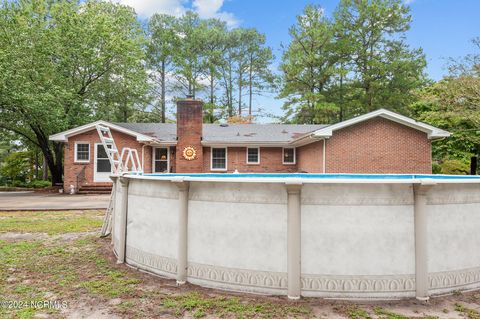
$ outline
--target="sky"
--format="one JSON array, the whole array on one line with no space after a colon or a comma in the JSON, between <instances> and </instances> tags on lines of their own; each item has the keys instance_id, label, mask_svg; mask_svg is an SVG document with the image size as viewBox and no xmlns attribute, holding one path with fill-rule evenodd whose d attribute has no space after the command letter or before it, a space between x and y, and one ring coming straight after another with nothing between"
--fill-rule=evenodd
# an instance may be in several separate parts
<instances>
[{"instance_id":1,"label":"sky","mask_svg":"<svg viewBox=\"0 0 480 319\"><path fill-rule=\"evenodd\" d=\"M267 43L273 50L276 59L274 68L278 67L282 53L281 44L288 45L290 40L288 30L295 22L296 16L301 14L304 7L308 4L317 4L324 8L327 15L331 15L338 4L339 0L318 0L314 1L296 0L118 0L123 3L132 6L140 17L145 18L156 12L176 15L180 15L187 10L195 11L203 18L218 18L224 20L231 27L253 27L266 35ZM413 48L423 48L427 61L427 75L434 80L440 80L447 72L445 68L446 59L460 57L473 52L471 38L480 37L480 0L404 0L411 10L412 20L411 28L406 34L407 43ZM256 102L268 111L278 115L282 113L281 109L282 101L276 99L272 96L257 98Z\"/></svg>"}]
</instances>

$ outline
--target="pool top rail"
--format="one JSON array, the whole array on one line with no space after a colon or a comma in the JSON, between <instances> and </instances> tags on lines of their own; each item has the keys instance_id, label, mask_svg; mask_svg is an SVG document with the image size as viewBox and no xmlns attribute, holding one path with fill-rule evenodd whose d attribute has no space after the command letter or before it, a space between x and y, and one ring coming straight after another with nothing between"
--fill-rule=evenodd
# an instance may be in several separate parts
<instances>
[{"instance_id":1,"label":"pool top rail","mask_svg":"<svg viewBox=\"0 0 480 319\"><path fill-rule=\"evenodd\" d=\"M415 174L326 174L304 173L291 173L287 174L271 173L197 173L187 174L165 173L154 173L152 174L125 174L124 177L136 179L158 180L183 181L230 182L274 183L300 184L317 183L342 183L379 184L377 183L426 184L463 183L480 183L480 176L464 175Z\"/></svg>"}]
</instances>

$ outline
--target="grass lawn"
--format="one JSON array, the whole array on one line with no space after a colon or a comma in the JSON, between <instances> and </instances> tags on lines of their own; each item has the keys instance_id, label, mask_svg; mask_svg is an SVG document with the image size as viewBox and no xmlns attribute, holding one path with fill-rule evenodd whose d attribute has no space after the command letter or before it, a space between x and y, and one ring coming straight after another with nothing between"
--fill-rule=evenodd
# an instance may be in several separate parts
<instances>
[{"instance_id":1,"label":"grass lawn","mask_svg":"<svg viewBox=\"0 0 480 319\"><path fill-rule=\"evenodd\" d=\"M416 318L459 318L480 319L480 293L461 294L433 299L427 304L412 300L358 304L350 302L307 298L297 302L287 301L285 297L260 296L224 292L199 287L188 284L177 288L174 280L164 279L137 271L124 265L117 265L111 251L110 238L100 239L97 234L102 222L103 212L97 211L64 212L0 212L0 303L0 318L86 318L203 318L376 318L393 319ZM56 301L59 307L45 307L40 303L24 305L32 301ZM25 303L13 310L14 301Z\"/></svg>"}]
</instances>

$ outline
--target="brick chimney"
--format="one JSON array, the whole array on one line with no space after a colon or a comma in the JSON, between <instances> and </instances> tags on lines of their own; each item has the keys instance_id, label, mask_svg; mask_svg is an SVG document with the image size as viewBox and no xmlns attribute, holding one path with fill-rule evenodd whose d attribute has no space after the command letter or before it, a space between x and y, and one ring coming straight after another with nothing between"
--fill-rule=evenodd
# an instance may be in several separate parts
<instances>
[{"instance_id":1,"label":"brick chimney","mask_svg":"<svg viewBox=\"0 0 480 319\"><path fill-rule=\"evenodd\" d=\"M195 100L190 96L177 102L177 135L176 158L176 173L199 173L203 172L203 149L201 144L203 123L203 101Z\"/></svg>"}]
</instances>

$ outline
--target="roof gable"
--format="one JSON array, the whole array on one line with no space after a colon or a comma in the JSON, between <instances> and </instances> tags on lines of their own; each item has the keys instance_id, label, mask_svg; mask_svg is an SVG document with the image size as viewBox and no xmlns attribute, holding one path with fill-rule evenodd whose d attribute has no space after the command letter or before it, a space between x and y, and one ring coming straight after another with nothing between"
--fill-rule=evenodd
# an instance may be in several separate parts
<instances>
[{"instance_id":1,"label":"roof gable","mask_svg":"<svg viewBox=\"0 0 480 319\"><path fill-rule=\"evenodd\" d=\"M63 142L67 142L69 137L73 136L95 129L98 124L109 127L109 128L122 133L132 136L136 137L138 142L145 142L154 141L154 138L129 129L125 128L121 126L110 123L109 122L100 120L95 122L90 123L65 131L49 136L49 140L54 141Z\"/></svg>"},{"instance_id":2,"label":"roof gable","mask_svg":"<svg viewBox=\"0 0 480 319\"><path fill-rule=\"evenodd\" d=\"M320 138L327 138L331 137L334 131L371 119L377 117L381 117L398 123L426 133L429 139L436 139L441 138L448 137L452 134L446 131L427 124L425 123L416 121L410 118L393 112L385 109L379 109L377 110L342 122L334 124L318 130L312 133L313 137Z\"/></svg>"},{"instance_id":3,"label":"roof gable","mask_svg":"<svg viewBox=\"0 0 480 319\"><path fill-rule=\"evenodd\" d=\"M203 124L203 137L202 144L207 146L222 145L240 146L244 145L267 146L302 146L322 139L331 137L334 131L374 118L381 117L426 133L429 139L436 139L450 136L449 132L384 109L380 109L342 122L331 125L305 125L283 124ZM161 144L175 145L177 140L176 131L176 124L170 123L111 123L104 121L97 121L50 136L50 140L54 141L67 142L69 137L94 129L98 123L114 130L136 137L138 142L151 142Z\"/></svg>"}]
</instances>

